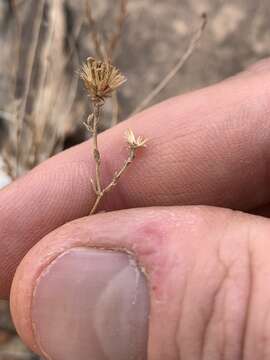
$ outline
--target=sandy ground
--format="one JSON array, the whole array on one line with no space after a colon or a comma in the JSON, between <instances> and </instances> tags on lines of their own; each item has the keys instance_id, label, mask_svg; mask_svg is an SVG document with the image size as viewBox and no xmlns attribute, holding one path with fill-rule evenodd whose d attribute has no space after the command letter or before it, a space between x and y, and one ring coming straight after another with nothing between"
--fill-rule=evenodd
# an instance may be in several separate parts
<instances>
[{"instance_id":1,"label":"sandy ground","mask_svg":"<svg viewBox=\"0 0 270 360\"><path fill-rule=\"evenodd\" d=\"M255 1L251 0L159 0L130 0L128 17L122 39L116 55L116 62L128 79L128 83L120 94L121 115L124 119L149 93L170 70L184 52L195 29L199 26L200 20L199 15L203 12L208 12L208 24L198 48L189 61L157 98L155 102L163 100L169 97L215 83L242 70L250 64L269 55L270 51L270 4L268 0ZM16 335L10 320L6 303L0 301L0 360L24 360L37 359L22 344ZM110 31L114 14L117 6L117 1L106 0L95 0L94 14L99 20L100 28ZM82 2L69 0L70 6L75 15L79 16L83 13ZM89 42L89 34L86 30L82 34L82 44ZM87 55L86 47L82 46L80 52L82 58ZM0 0L0 25L2 20L1 11L5 0ZM4 103L6 99L0 97L0 106ZM0 69L0 79L5 69Z\"/></svg>"}]
</instances>

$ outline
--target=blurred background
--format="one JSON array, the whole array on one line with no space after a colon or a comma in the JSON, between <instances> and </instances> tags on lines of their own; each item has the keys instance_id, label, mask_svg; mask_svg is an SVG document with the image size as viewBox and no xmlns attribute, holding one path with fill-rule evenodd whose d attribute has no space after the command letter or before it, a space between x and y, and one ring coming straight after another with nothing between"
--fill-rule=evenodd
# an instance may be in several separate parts
<instances>
[{"instance_id":1,"label":"blurred background","mask_svg":"<svg viewBox=\"0 0 270 360\"><path fill-rule=\"evenodd\" d=\"M89 102L78 76L79 65L89 56L102 58L109 57L128 78L128 82L106 106L105 115L99 130L103 131L130 116L158 87L175 66L180 64L190 44L200 37L181 69L174 74L169 82L146 106L151 105L172 96L212 84L240 71L250 64L270 55L270 4L267 0L92 0L0 0L0 188L49 157L66 148L85 140L88 136L82 124L89 112ZM12 324L7 302L0 300L0 360L22 360L39 359L21 343ZM202 13L207 13L207 27L202 31Z\"/></svg>"}]
</instances>

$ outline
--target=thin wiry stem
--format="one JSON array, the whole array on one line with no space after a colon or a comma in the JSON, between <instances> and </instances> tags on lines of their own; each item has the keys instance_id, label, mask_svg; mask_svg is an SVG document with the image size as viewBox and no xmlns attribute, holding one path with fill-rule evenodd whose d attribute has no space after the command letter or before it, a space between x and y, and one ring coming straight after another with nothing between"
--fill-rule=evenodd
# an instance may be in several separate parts
<instances>
[{"instance_id":1,"label":"thin wiry stem","mask_svg":"<svg viewBox=\"0 0 270 360\"><path fill-rule=\"evenodd\" d=\"M128 0L120 0L120 5L119 14L116 20L116 29L112 34L108 41L107 50L108 57L113 60L114 59L115 51L119 43L123 29L124 24L127 16L127 12Z\"/></svg>"},{"instance_id":2,"label":"thin wiry stem","mask_svg":"<svg viewBox=\"0 0 270 360\"><path fill-rule=\"evenodd\" d=\"M101 159L99 150L98 145L98 139L97 141L98 133L97 127L100 119L101 109L102 104L97 100L92 100L93 108L93 113L88 117L86 125L87 129L92 133L93 147L93 155L95 163L95 180L91 179L92 186L94 191L96 195L96 199L91 209L90 214L91 216L95 212L101 199L103 195L101 188L101 178L100 169Z\"/></svg>"},{"instance_id":3,"label":"thin wiry stem","mask_svg":"<svg viewBox=\"0 0 270 360\"><path fill-rule=\"evenodd\" d=\"M94 18L92 12L91 0L86 0L86 11L87 17L89 24L91 27L92 28L91 31L92 40L94 45L97 58L102 59L104 58L104 55L102 50L102 46L101 42L99 38L99 34L96 29L96 23Z\"/></svg>"},{"instance_id":4,"label":"thin wiry stem","mask_svg":"<svg viewBox=\"0 0 270 360\"><path fill-rule=\"evenodd\" d=\"M20 110L20 116L18 116L16 135L16 177L18 176L20 157L21 138L23 126L24 118L25 120L26 107L28 96L30 91L30 87L33 73L34 63L36 57L38 45L43 16L44 7L46 2L43 0L38 3L37 14L35 18L33 30L34 37L33 41L33 45L31 48L29 56L27 65L27 69L29 69L26 79L25 91Z\"/></svg>"},{"instance_id":5,"label":"thin wiry stem","mask_svg":"<svg viewBox=\"0 0 270 360\"><path fill-rule=\"evenodd\" d=\"M97 126L100 119L101 106L102 106L99 101L93 101L93 117L92 121L93 121L92 127L93 145L93 154L95 162L95 177L96 175L95 184L96 192L98 196L101 194L101 184L100 169L100 165L101 161L100 154L98 147L98 143L97 136L98 135Z\"/></svg>"},{"instance_id":6,"label":"thin wiry stem","mask_svg":"<svg viewBox=\"0 0 270 360\"><path fill-rule=\"evenodd\" d=\"M122 167L117 171L115 173L110 183L102 190L99 192L96 188L96 194L97 196L93 206L91 210L90 215L94 214L101 200L105 193L109 192L112 188L116 186L120 178L135 158L135 156L136 148L130 147L129 150L129 154Z\"/></svg>"},{"instance_id":7,"label":"thin wiry stem","mask_svg":"<svg viewBox=\"0 0 270 360\"><path fill-rule=\"evenodd\" d=\"M16 89L16 80L17 72L19 67L20 59L20 43L22 31L22 24L19 17L19 13L17 7L18 3L14 0L11 0L10 3L14 17L15 21L16 30L14 42L15 42L15 52L14 61L10 64L14 66L12 70L13 74L12 79L13 77L13 93L15 99ZM19 163L19 144L21 133L21 128L19 122L20 122L19 115L19 102L15 106L15 111L13 117L13 122L15 119L16 131L16 136L15 159L16 161L15 166L12 162L8 153L4 151L3 159L8 176L13 180L15 179L18 173Z\"/></svg>"},{"instance_id":8,"label":"thin wiry stem","mask_svg":"<svg viewBox=\"0 0 270 360\"><path fill-rule=\"evenodd\" d=\"M81 32L83 22L80 20L76 34L68 36L68 39L70 50L65 62L63 68L66 68L67 64L71 62L73 58L76 62L76 67L79 67L79 57L78 52L76 47L76 43ZM77 76L74 76L71 82L68 93L66 99L67 99L64 111L60 119L66 119L71 112L73 106L75 102L76 94L77 96L78 80L79 80ZM62 131L59 132L59 129L55 129L55 130L52 136L50 149L48 152L50 157L56 154L60 150L58 149L63 149L64 137L64 132ZM55 100L53 104L50 118L53 119L59 116L56 104L58 99L59 99L59 94L58 97L55 97ZM57 84L57 88L59 89L58 94L62 93L60 91L62 83L62 77L59 77Z\"/></svg>"},{"instance_id":9,"label":"thin wiry stem","mask_svg":"<svg viewBox=\"0 0 270 360\"><path fill-rule=\"evenodd\" d=\"M11 65L13 65L13 85L14 89L13 90L15 96L16 88L16 76L17 70L19 66L20 56L20 42L22 30L22 26L17 8L17 4L16 0L11 0L10 2L15 21L16 30L15 35L15 40L14 38L15 44L15 58Z\"/></svg>"},{"instance_id":10,"label":"thin wiry stem","mask_svg":"<svg viewBox=\"0 0 270 360\"><path fill-rule=\"evenodd\" d=\"M127 136L127 140L129 148L129 153L127 158L124 162L122 166L119 170L115 172L111 180L108 185L103 188L102 189L100 168L101 160L100 153L98 148L97 135L97 125L100 119L100 108L103 104L98 103L94 102L93 107L94 112L89 116L85 125L88 130L92 133L93 139L93 152L95 163L95 181L91 178L91 183L96 197L95 201L91 209L90 214L91 215L95 213L101 200L105 193L109 192L112 188L116 186L121 177L135 158L136 152L137 149L145 146L147 140L140 136L136 139L132 131L128 129Z\"/></svg>"},{"instance_id":11,"label":"thin wiry stem","mask_svg":"<svg viewBox=\"0 0 270 360\"><path fill-rule=\"evenodd\" d=\"M98 134L97 127L100 120L101 108L104 103L97 99L92 100L93 104L93 113L89 115L85 125L88 131L92 133L93 149L93 155L95 163L95 180L91 179L91 183L96 197L95 201L91 209L90 214L91 215L95 213L100 202L105 193L109 192L112 188L116 186L121 177L135 158L136 150L141 147L145 146L146 140L140 136L136 139L132 131L128 130L126 134L126 137L129 148L129 153L127 158L124 162L122 166L119 170L115 172L111 180L108 185L102 188L101 179L101 174L100 170L101 160L100 152L98 146Z\"/></svg>"},{"instance_id":12,"label":"thin wiry stem","mask_svg":"<svg viewBox=\"0 0 270 360\"><path fill-rule=\"evenodd\" d=\"M176 64L167 75L150 93L135 109L131 114L131 116L141 111L149 105L153 100L168 84L172 79L180 70L195 50L202 35L207 22L207 18L206 14L202 14L202 20L201 24L199 28L194 35L185 53L181 57Z\"/></svg>"},{"instance_id":13,"label":"thin wiry stem","mask_svg":"<svg viewBox=\"0 0 270 360\"><path fill-rule=\"evenodd\" d=\"M112 96L117 88L119 88L126 80L125 78L117 68L108 62L104 61L96 60L92 58L87 58L87 61L83 64L80 72L80 76L83 81L88 94L91 98L93 112L88 117L86 122L84 123L88 131L92 134L93 154L95 165L95 180L91 179L91 182L96 198L89 215L94 214L104 194L109 191L115 186L122 175L131 163L135 157L135 150L141 147L145 146L147 140L140 136L136 138L133 132L129 129L126 133L126 140L130 149L128 157L121 168L114 175L110 183L106 187L102 187L101 178L101 158L98 143L98 126L101 114L101 109L104 104L106 98Z\"/></svg>"},{"instance_id":14,"label":"thin wiry stem","mask_svg":"<svg viewBox=\"0 0 270 360\"><path fill-rule=\"evenodd\" d=\"M135 153L136 149L131 147L129 149L129 153L128 157L121 168L115 173L111 182L104 188L103 193L109 192L114 186L116 186L120 178L125 171L135 158Z\"/></svg>"},{"instance_id":15,"label":"thin wiry stem","mask_svg":"<svg viewBox=\"0 0 270 360\"><path fill-rule=\"evenodd\" d=\"M98 206L103 195L101 194L99 195L97 195L95 202L91 210L89 215L93 215L95 212Z\"/></svg>"},{"instance_id":16,"label":"thin wiry stem","mask_svg":"<svg viewBox=\"0 0 270 360\"><path fill-rule=\"evenodd\" d=\"M57 26L57 22L60 18L58 10L59 10L59 4L53 2L50 12L50 24L47 39L45 45L44 52L42 57L43 61L42 66L42 71L40 75L39 84L37 92L36 97L37 98L35 107L36 107L38 114L37 116L41 116L39 114L41 111L43 100L45 96L47 86L48 76L48 72L50 71L51 63L50 65L52 53L51 52L52 43L54 39ZM34 130L33 139L34 137L32 153L33 161L33 167L39 163L39 155L40 149L45 132L46 126L46 119L44 122L37 124L35 121L35 116L33 116L33 132Z\"/></svg>"},{"instance_id":17,"label":"thin wiry stem","mask_svg":"<svg viewBox=\"0 0 270 360\"><path fill-rule=\"evenodd\" d=\"M88 22L91 27L91 32L92 40L97 58L105 60L106 59L114 60L115 55L115 51L119 44L123 30L123 28L127 14L128 0L119 0L119 13L115 21L116 29L107 40L106 36L97 30L97 26L96 21L93 15L92 8L92 0L86 0L86 11ZM113 109L112 114L111 127L117 124L119 120L119 107L118 98L115 92L112 96L112 107Z\"/></svg>"}]
</instances>

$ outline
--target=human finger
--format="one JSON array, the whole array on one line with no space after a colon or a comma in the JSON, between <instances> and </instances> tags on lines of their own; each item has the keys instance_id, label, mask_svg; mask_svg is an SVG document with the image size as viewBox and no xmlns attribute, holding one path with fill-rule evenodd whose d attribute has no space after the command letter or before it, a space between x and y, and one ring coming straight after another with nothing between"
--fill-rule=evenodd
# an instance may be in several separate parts
<instances>
[{"instance_id":1,"label":"human finger","mask_svg":"<svg viewBox=\"0 0 270 360\"><path fill-rule=\"evenodd\" d=\"M270 350L269 332L270 276L269 254L270 246L269 238L270 224L267 219L225 209L192 207L150 208L129 210L96 215L71 222L48 235L29 252L18 268L12 288L11 297L12 313L18 332L26 343L43 357L53 360L71 359L124 360L128 358L136 360L173 360L181 358L188 360L218 359L243 360L264 359Z\"/></svg>"},{"instance_id":2,"label":"human finger","mask_svg":"<svg viewBox=\"0 0 270 360\"><path fill-rule=\"evenodd\" d=\"M261 206L269 202L270 195L269 178L269 170L270 149L269 144L270 128L269 119L270 74L264 67L262 71L249 72L228 81L182 96L171 99L148 110L111 129L100 135L100 146L102 157L102 176L103 184L107 184L116 169L120 167L127 155L127 150L123 142L123 132L128 127L132 128L136 134L145 136L150 139L148 147L142 151L114 190L105 196L100 208L108 210L157 205L206 204L248 210ZM89 182L94 172L94 164L90 153L91 142L86 142L47 161L24 177L0 192L0 296L7 296L14 272L23 255L42 237L67 221L87 215L94 201L95 195Z\"/></svg>"}]
</instances>

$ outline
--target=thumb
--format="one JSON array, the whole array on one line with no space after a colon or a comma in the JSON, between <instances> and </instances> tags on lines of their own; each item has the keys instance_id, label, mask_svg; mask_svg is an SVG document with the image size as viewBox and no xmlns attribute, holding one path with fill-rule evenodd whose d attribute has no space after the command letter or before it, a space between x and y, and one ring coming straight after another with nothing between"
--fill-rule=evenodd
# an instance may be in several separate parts
<instances>
[{"instance_id":1,"label":"thumb","mask_svg":"<svg viewBox=\"0 0 270 360\"><path fill-rule=\"evenodd\" d=\"M11 297L12 313L18 331L28 346L47 359L56 360L127 360L173 360L182 358L187 360L218 359L262 359L270 350L269 332L270 328L269 315L270 295L269 278L270 274L269 249L269 220L224 209L200 207L136 209L96 215L74 221L49 234L28 253L18 268L12 287Z\"/></svg>"}]
</instances>

